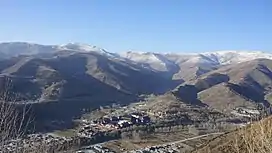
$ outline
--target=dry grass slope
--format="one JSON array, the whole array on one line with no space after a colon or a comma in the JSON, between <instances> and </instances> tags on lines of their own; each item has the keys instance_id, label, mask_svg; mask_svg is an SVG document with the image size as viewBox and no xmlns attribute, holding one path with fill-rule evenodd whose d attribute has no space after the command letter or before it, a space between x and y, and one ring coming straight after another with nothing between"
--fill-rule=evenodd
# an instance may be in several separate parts
<instances>
[{"instance_id":1,"label":"dry grass slope","mask_svg":"<svg viewBox=\"0 0 272 153\"><path fill-rule=\"evenodd\" d=\"M214 139L204 146L203 146L195 151L195 153L272 153L272 117L268 118L260 121L253 124L249 125L244 128L239 129L235 131L222 136L218 137Z\"/></svg>"},{"instance_id":2,"label":"dry grass slope","mask_svg":"<svg viewBox=\"0 0 272 153\"><path fill-rule=\"evenodd\" d=\"M203 103L207 104L212 107L222 111L230 111L237 107L246 106L255 106L254 104L246 99L235 93L225 84L227 83L221 83L203 91L198 93L198 99L200 99Z\"/></svg>"}]
</instances>

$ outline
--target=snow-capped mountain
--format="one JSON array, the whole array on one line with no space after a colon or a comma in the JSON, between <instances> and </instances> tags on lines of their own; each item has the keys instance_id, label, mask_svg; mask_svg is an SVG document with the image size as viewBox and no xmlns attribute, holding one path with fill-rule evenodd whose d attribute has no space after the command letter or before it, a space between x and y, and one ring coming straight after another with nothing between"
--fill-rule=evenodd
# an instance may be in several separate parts
<instances>
[{"instance_id":1,"label":"snow-capped mountain","mask_svg":"<svg viewBox=\"0 0 272 153\"><path fill-rule=\"evenodd\" d=\"M86 44L76 43L67 43L69 44L64 44L57 46L57 49L60 50L67 50L79 52L83 52L87 53L90 52L94 52L109 56L110 57L117 57L120 55L113 53L111 53L102 48L99 47Z\"/></svg>"},{"instance_id":2,"label":"snow-capped mountain","mask_svg":"<svg viewBox=\"0 0 272 153\"><path fill-rule=\"evenodd\" d=\"M67 51L82 52L86 53L90 52L94 52L111 57L119 57L119 55L115 53L111 53L102 48L99 47L86 44L76 43L70 43L59 45L42 45L33 43L19 42L8 42L6 43L0 43L0 56L5 58L16 57L14 56L25 55L31 55L44 54L48 54L55 53L61 51Z\"/></svg>"},{"instance_id":3,"label":"snow-capped mountain","mask_svg":"<svg viewBox=\"0 0 272 153\"><path fill-rule=\"evenodd\" d=\"M176 76L178 80L181 78L186 80L191 78L202 74L212 70L216 69L221 66L230 64L234 64L252 60L262 58L268 59L272 59L272 54L258 51L221 51L201 53L170 53L166 54L162 53L140 52L135 52L131 51L122 53L113 53L109 52L102 48L95 46L86 44L78 43L69 43L61 45L43 45L30 43L20 42L13 42L9 43L0 43L0 59L7 58L20 55L41 55L38 57L42 57L46 54L57 53L63 51L67 51L75 53L79 52L82 53L96 53L111 59L122 61L122 63L132 64L149 69L153 71L157 71L170 74L168 76Z\"/></svg>"},{"instance_id":4,"label":"snow-capped mountain","mask_svg":"<svg viewBox=\"0 0 272 153\"><path fill-rule=\"evenodd\" d=\"M55 52L55 47L51 45L43 45L31 43L21 42L8 42L6 43L0 43L0 52L1 58L8 58L20 55L31 55L43 53L51 53Z\"/></svg>"},{"instance_id":5,"label":"snow-capped mountain","mask_svg":"<svg viewBox=\"0 0 272 153\"><path fill-rule=\"evenodd\" d=\"M272 54L266 53L259 51L222 51L212 52L193 54L180 53L180 54L174 53L176 54L165 54L145 52L133 52L129 51L131 52L122 53L121 56L127 59L131 60L135 62L150 64L154 64L154 63L162 65L167 65L175 63L194 63L208 65L222 65L239 63L256 59L264 58L267 59L272 59Z\"/></svg>"},{"instance_id":6,"label":"snow-capped mountain","mask_svg":"<svg viewBox=\"0 0 272 153\"><path fill-rule=\"evenodd\" d=\"M175 63L185 62L190 63L196 63L209 64L207 63L216 64L220 64L218 65L227 64L238 63L247 61L261 58L272 59L272 54L259 51L221 51L201 53L193 53L195 54L187 53L178 53L172 54L144 52L133 52L131 51L123 53L113 53L109 52L102 48L93 45L78 43L70 43L59 45L43 45L31 43L21 42L9 42L7 43L0 43L0 55L5 55L9 57L13 56L24 55L30 55L42 53L52 53L57 52L62 50L66 50L78 52L94 52L98 53L112 57L117 57L143 64L156 64L162 66L166 71L167 66L171 65Z\"/></svg>"},{"instance_id":7,"label":"snow-capped mountain","mask_svg":"<svg viewBox=\"0 0 272 153\"><path fill-rule=\"evenodd\" d=\"M141 64L146 67L148 67L155 70L160 71L172 71L174 65L173 61L168 60L164 55L155 53L145 52L133 52L129 51L131 52L120 53L120 56L127 60L135 62Z\"/></svg>"},{"instance_id":8,"label":"snow-capped mountain","mask_svg":"<svg viewBox=\"0 0 272 153\"><path fill-rule=\"evenodd\" d=\"M228 64L239 63L256 59L264 58L267 59L272 59L272 54L265 53L260 51L220 51L216 52L212 52L206 53L201 54L220 64Z\"/></svg>"},{"instance_id":9,"label":"snow-capped mountain","mask_svg":"<svg viewBox=\"0 0 272 153\"><path fill-rule=\"evenodd\" d=\"M235 64L256 59L264 58L267 59L272 59L272 54L265 53L257 51L241 51L243 52L235 51L220 51L216 52L203 53L193 54L167 54L144 52L131 52L121 53L121 57L137 63L145 67L151 68L156 71L168 72L170 76L173 76L173 79L177 79L188 80L192 79L210 71L214 70L222 66L230 64Z\"/></svg>"}]
</instances>

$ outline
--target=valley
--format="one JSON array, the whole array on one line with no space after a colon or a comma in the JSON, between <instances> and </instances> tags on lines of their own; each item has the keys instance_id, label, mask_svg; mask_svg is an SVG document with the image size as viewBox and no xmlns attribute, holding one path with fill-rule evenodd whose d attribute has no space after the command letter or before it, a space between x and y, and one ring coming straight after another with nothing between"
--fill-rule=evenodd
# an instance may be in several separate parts
<instances>
[{"instance_id":1,"label":"valley","mask_svg":"<svg viewBox=\"0 0 272 153\"><path fill-rule=\"evenodd\" d=\"M29 125L35 127L32 131L28 130L29 136L21 137L17 140L10 140L4 146L8 148L16 148L18 142L34 148L38 146L35 141L41 143L45 142L46 148L61 152L66 150L73 152L94 149L98 152L105 150L112 152L137 152L167 150L174 152L192 152L221 137L270 115L271 111L272 77L272 55L256 51L249 52L227 51L193 54L180 54L139 52L111 53L100 47L83 44L73 43L61 45L44 45L16 42L12 43L0 43L0 53L5 55L0 61L0 102L14 105L19 111L26 106L31 110L29 116L33 117L33 122Z\"/></svg>"}]
</instances>

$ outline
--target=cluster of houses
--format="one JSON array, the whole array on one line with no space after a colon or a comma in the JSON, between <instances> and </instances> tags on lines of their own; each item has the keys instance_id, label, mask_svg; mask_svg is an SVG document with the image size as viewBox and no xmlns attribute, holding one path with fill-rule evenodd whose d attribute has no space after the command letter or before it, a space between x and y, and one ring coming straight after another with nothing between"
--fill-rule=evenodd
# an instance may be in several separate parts
<instances>
[{"instance_id":1,"label":"cluster of houses","mask_svg":"<svg viewBox=\"0 0 272 153\"><path fill-rule=\"evenodd\" d=\"M103 132L120 129L132 126L133 125L140 125L149 124L151 121L150 117L146 115L139 113L132 113L132 114L125 116L114 116L108 117L110 116L105 116L97 120L89 122L85 121L85 122L78 132L78 136L85 137L92 137L98 133L99 132Z\"/></svg>"},{"instance_id":2,"label":"cluster of houses","mask_svg":"<svg viewBox=\"0 0 272 153\"><path fill-rule=\"evenodd\" d=\"M46 149L50 148L54 149L53 147L57 146L61 146L64 147L66 143L67 144L73 140L62 137L55 136L47 134L30 134L32 135L28 135L25 137L20 139L12 140L11 140L1 148L0 147L0 152L16 152L36 150L42 149Z\"/></svg>"},{"instance_id":3,"label":"cluster of houses","mask_svg":"<svg viewBox=\"0 0 272 153\"><path fill-rule=\"evenodd\" d=\"M95 136L100 130L97 124L89 123L91 124L84 124L84 126L82 126L80 130L79 130L77 135L80 137L91 138Z\"/></svg>"},{"instance_id":4,"label":"cluster of houses","mask_svg":"<svg viewBox=\"0 0 272 153\"><path fill-rule=\"evenodd\" d=\"M104 117L100 120L96 121L96 123L104 126L108 126L113 127L117 129L129 127L129 126L134 125L147 124L151 121L149 116L139 113L133 113L127 116L114 116L108 117L106 116Z\"/></svg>"},{"instance_id":5,"label":"cluster of houses","mask_svg":"<svg viewBox=\"0 0 272 153\"><path fill-rule=\"evenodd\" d=\"M183 147L175 144L165 144L163 145L153 146L140 149L136 150L128 151L124 153L179 153L181 148Z\"/></svg>"},{"instance_id":6,"label":"cluster of houses","mask_svg":"<svg viewBox=\"0 0 272 153\"><path fill-rule=\"evenodd\" d=\"M95 144L97 145L92 145L81 149L78 151L75 152L77 153L114 153L116 152L109 150L111 149L106 148L99 144Z\"/></svg>"},{"instance_id":7,"label":"cluster of houses","mask_svg":"<svg viewBox=\"0 0 272 153\"><path fill-rule=\"evenodd\" d=\"M232 114L239 116L247 117L251 118L250 117L258 116L261 115L260 111L255 109L244 108L242 107L237 107L239 108L235 108L232 112Z\"/></svg>"}]
</instances>

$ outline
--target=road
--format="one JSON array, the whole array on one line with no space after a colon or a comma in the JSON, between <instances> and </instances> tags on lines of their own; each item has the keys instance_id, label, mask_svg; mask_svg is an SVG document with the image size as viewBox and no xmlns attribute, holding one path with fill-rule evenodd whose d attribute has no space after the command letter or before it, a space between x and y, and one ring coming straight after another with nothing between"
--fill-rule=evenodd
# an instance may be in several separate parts
<instances>
[{"instance_id":1,"label":"road","mask_svg":"<svg viewBox=\"0 0 272 153\"><path fill-rule=\"evenodd\" d=\"M190 140L197 139L204 137L206 137L212 135L221 135L226 133L223 132L218 132L214 133L208 133L210 134L201 135L185 139L172 142L166 143L160 145L150 146L151 147L162 146L171 145L179 143L182 143Z\"/></svg>"},{"instance_id":2,"label":"road","mask_svg":"<svg viewBox=\"0 0 272 153\"><path fill-rule=\"evenodd\" d=\"M200 139L198 138L206 137L212 135L220 135L225 133L221 132L217 132L215 133L211 133L203 135L201 135L185 139L172 142L159 145L152 146L146 147L148 148L160 146L164 146L171 145L184 142L187 141L195 139ZM99 143L94 145L89 145L91 146L84 147L79 150L84 151L86 152L91 150L93 149L87 149L93 146L98 146L96 145L100 146L104 144L104 141L103 143ZM126 153L128 152L123 152Z\"/></svg>"}]
</instances>

